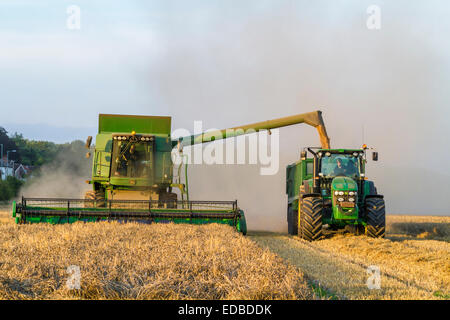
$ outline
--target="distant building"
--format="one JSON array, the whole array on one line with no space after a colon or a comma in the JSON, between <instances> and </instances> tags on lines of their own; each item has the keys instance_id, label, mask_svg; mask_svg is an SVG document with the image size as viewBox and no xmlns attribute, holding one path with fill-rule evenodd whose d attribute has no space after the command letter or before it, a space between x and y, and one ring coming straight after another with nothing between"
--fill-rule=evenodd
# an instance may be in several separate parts
<instances>
[{"instance_id":1,"label":"distant building","mask_svg":"<svg viewBox=\"0 0 450 320\"><path fill-rule=\"evenodd\" d=\"M26 176L32 172L34 167L33 166L29 166L23 165L19 163L15 163L14 161L10 161L8 162L4 159L2 162L0 159L0 179L2 180L6 180L8 176L13 176L19 179L23 180Z\"/></svg>"},{"instance_id":2,"label":"distant building","mask_svg":"<svg viewBox=\"0 0 450 320\"><path fill-rule=\"evenodd\" d=\"M8 164L7 165L6 160L4 163L0 163L0 176L2 180L6 180L8 176L14 176L15 174L14 165L12 161Z\"/></svg>"},{"instance_id":3,"label":"distant building","mask_svg":"<svg viewBox=\"0 0 450 320\"><path fill-rule=\"evenodd\" d=\"M27 175L32 171L32 167L30 166L25 166L21 164L17 164L14 168L14 175L17 179L24 180L26 176Z\"/></svg>"}]
</instances>

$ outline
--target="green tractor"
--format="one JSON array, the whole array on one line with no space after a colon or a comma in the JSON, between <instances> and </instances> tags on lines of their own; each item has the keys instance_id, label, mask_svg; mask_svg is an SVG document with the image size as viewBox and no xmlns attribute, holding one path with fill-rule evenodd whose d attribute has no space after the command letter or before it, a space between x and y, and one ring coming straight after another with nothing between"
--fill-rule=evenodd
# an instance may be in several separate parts
<instances>
[{"instance_id":1,"label":"green tractor","mask_svg":"<svg viewBox=\"0 0 450 320\"><path fill-rule=\"evenodd\" d=\"M324 230L333 232L348 231L357 234L365 234L370 237L381 238L385 236L385 205L383 196L378 194L374 182L367 180L365 173L367 145L360 149L305 148L301 153L301 160L288 166L286 170L286 192L288 197L287 221L289 234L296 235L308 241L314 241L320 239L324 234ZM372 157L373 162L378 160L378 152L373 152ZM313 157L308 157L309 153Z\"/></svg>"}]
</instances>

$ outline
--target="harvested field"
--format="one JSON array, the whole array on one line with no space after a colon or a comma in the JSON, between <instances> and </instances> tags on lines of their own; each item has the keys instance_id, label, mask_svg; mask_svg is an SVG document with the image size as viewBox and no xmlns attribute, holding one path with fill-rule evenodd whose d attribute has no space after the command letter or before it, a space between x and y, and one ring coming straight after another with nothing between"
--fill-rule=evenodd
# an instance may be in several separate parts
<instances>
[{"instance_id":1,"label":"harvested field","mask_svg":"<svg viewBox=\"0 0 450 320\"><path fill-rule=\"evenodd\" d=\"M311 243L281 233L253 232L245 238L230 227L219 225L194 226L188 225L154 225L107 223L60 225L15 225L7 208L0 214L0 299L317 299L307 281L320 296L342 299L450 299L450 217L387 216L387 235L385 239L372 239L364 236L336 235ZM66 269L72 265L80 266L81 289L68 290L66 283L70 275ZM381 289L368 289L368 266L379 266L381 273Z\"/></svg>"},{"instance_id":2,"label":"harvested field","mask_svg":"<svg viewBox=\"0 0 450 320\"><path fill-rule=\"evenodd\" d=\"M193 226L189 225L154 225L107 223L60 225L53 226L44 224L28 225L15 225L12 218L7 217L7 212L0 217L0 299L311 299L313 296L305 281L302 273L267 249L262 249L247 237L242 236L229 226L219 225ZM66 284L70 275L66 269L73 265L80 267L81 289L69 289Z\"/></svg>"},{"instance_id":3,"label":"harvested field","mask_svg":"<svg viewBox=\"0 0 450 320\"><path fill-rule=\"evenodd\" d=\"M441 217L387 216L387 235L385 239L372 239L364 236L342 235L335 235L319 241L311 243L284 234L266 233L252 233L250 237L263 247L267 247L303 271L307 277L336 295L340 298L353 299L450 299L450 245L448 240L450 217ZM374 265L379 266L381 273L381 289L369 289L366 284L369 276L367 268ZM444 241L433 240L439 239Z\"/></svg>"},{"instance_id":4,"label":"harvested field","mask_svg":"<svg viewBox=\"0 0 450 320\"><path fill-rule=\"evenodd\" d=\"M401 240L404 239L421 239L450 241L450 217L442 216L419 216L397 215L392 215L387 217L387 229L389 238Z\"/></svg>"}]
</instances>

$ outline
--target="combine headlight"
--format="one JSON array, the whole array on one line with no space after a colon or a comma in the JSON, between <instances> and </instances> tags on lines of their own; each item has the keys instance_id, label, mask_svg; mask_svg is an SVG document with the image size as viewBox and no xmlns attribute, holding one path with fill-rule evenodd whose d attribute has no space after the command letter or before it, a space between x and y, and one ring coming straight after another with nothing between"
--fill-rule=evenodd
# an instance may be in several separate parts
<instances>
[{"instance_id":1,"label":"combine headlight","mask_svg":"<svg viewBox=\"0 0 450 320\"><path fill-rule=\"evenodd\" d=\"M355 195L355 192L351 191L349 193L350 197L351 196Z\"/></svg>"},{"instance_id":2,"label":"combine headlight","mask_svg":"<svg viewBox=\"0 0 450 320\"><path fill-rule=\"evenodd\" d=\"M344 193L343 191L339 191L339 195L341 196L345 194Z\"/></svg>"},{"instance_id":3,"label":"combine headlight","mask_svg":"<svg viewBox=\"0 0 450 320\"><path fill-rule=\"evenodd\" d=\"M338 198L339 203L340 202L343 202L344 200L344 198Z\"/></svg>"},{"instance_id":4,"label":"combine headlight","mask_svg":"<svg viewBox=\"0 0 450 320\"><path fill-rule=\"evenodd\" d=\"M334 193L336 196L340 194L339 193L338 191L334 191L336 192Z\"/></svg>"},{"instance_id":5,"label":"combine headlight","mask_svg":"<svg viewBox=\"0 0 450 320\"><path fill-rule=\"evenodd\" d=\"M358 157L359 153L355 152L353 154L354 157Z\"/></svg>"},{"instance_id":6,"label":"combine headlight","mask_svg":"<svg viewBox=\"0 0 450 320\"><path fill-rule=\"evenodd\" d=\"M356 200L353 198L349 198L350 203L351 202L354 202Z\"/></svg>"}]
</instances>

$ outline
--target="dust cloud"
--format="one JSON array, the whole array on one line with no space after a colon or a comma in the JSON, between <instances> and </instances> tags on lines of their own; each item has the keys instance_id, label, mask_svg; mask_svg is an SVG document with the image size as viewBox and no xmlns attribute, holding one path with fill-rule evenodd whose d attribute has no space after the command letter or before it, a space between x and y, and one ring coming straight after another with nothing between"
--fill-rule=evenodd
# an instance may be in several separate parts
<instances>
[{"instance_id":1,"label":"dust cloud","mask_svg":"<svg viewBox=\"0 0 450 320\"><path fill-rule=\"evenodd\" d=\"M332 147L360 147L364 142L380 151L380 162L368 162L367 174L385 196L389 213L449 215L450 197L444 197L450 190L447 180L433 177L450 175L450 167L446 164L450 151L441 147L450 133L448 105L450 94L441 86L450 75L448 56L450 41L438 28L449 29L438 7L421 11L422 6L386 4L383 8L382 29L377 31L368 30L366 24L368 3L357 1L343 7L334 2L320 3L293 1L276 1L270 10L250 10L242 15L225 4L220 11L208 10L205 19L197 21L174 19L174 23L184 28L184 33L174 28L159 35L167 50L152 66L145 80L159 105L167 106L167 114L173 116L173 129L186 128L192 131L194 120L202 120L204 128L226 128L321 109L323 113ZM280 170L275 176L260 176L258 166L250 165L191 166L189 171L191 199L236 200L246 213L249 229L286 230L285 165L298 161L301 147L318 146L320 141L314 128L303 125L280 129ZM417 195L418 190L439 191L426 193L426 201ZM422 14L434 20L428 25Z\"/></svg>"},{"instance_id":2,"label":"dust cloud","mask_svg":"<svg viewBox=\"0 0 450 320\"><path fill-rule=\"evenodd\" d=\"M20 191L18 196L31 197L60 198L84 198L84 192L93 188L84 181L91 179L91 167L92 159L87 159L85 155L87 151L84 147L84 143L80 141L75 141L70 144L65 145L57 155L54 161L41 167L40 170L31 177Z\"/></svg>"}]
</instances>

